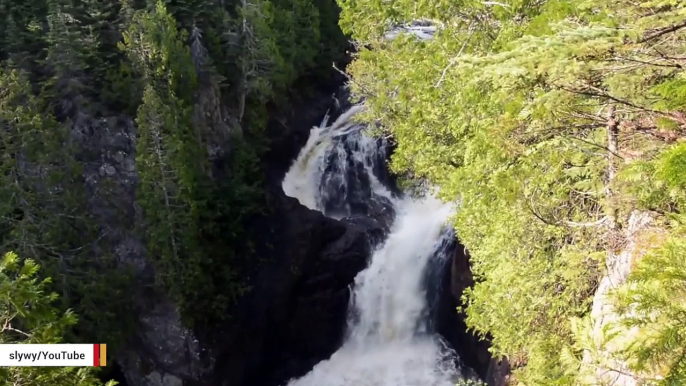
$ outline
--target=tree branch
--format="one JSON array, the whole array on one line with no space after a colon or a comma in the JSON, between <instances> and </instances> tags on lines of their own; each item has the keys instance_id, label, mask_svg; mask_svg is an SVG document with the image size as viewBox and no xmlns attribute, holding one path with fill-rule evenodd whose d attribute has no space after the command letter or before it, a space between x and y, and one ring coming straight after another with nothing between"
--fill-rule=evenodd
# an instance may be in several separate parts
<instances>
[{"instance_id":1,"label":"tree branch","mask_svg":"<svg viewBox=\"0 0 686 386\"><path fill-rule=\"evenodd\" d=\"M610 219L606 216L594 222L587 222L583 223L568 221L563 221L563 224L572 227L597 227L602 225Z\"/></svg>"},{"instance_id":2,"label":"tree branch","mask_svg":"<svg viewBox=\"0 0 686 386\"><path fill-rule=\"evenodd\" d=\"M681 69L683 68L683 66L679 64L659 64L654 62L644 61L639 59L631 58L615 57L614 60L619 62L624 61L628 61L641 64L660 67L674 68ZM665 59L667 58L663 58L663 60Z\"/></svg>"},{"instance_id":3,"label":"tree branch","mask_svg":"<svg viewBox=\"0 0 686 386\"><path fill-rule=\"evenodd\" d=\"M662 36L670 33L675 32L683 28L686 28L686 19L682 22L674 25L654 32L643 37L638 43L645 43L649 41Z\"/></svg>"},{"instance_id":4,"label":"tree branch","mask_svg":"<svg viewBox=\"0 0 686 386\"><path fill-rule=\"evenodd\" d=\"M668 113L651 109L649 108L637 105L631 102L614 96L599 88L589 85L584 85L589 89L585 90L578 90L559 85L554 85L565 91L583 95L601 98L605 98L617 103L642 111L662 116L680 125L686 125L686 119L677 113Z\"/></svg>"},{"instance_id":5,"label":"tree branch","mask_svg":"<svg viewBox=\"0 0 686 386\"><path fill-rule=\"evenodd\" d=\"M450 60L448 65L443 69L442 74L439 80L433 87L438 88L444 80L447 72L455 63L458 57L461 56L470 41L476 30L473 26L474 21L472 21L469 26L470 33L467 39L466 39L457 55Z\"/></svg>"},{"instance_id":6,"label":"tree branch","mask_svg":"<svg viewBox=\"0 0 686 386\"><path fill-rule=\"evenodd\" d=\"M335 70L346 77L349 81L362 89L367 95L371 95L371 93L365 87L358 83L353 79L348 74L337 67L335 63L331 64Z\"/></svg>"},{"instance_id":7,"label":"tree branch","mask_svg":"<svg viewBox=\"0 0 686 386\"><path fill-rule=\"evenodd\" d=\"M7 319L2 329L2 331L10 331L18 333L30 338L32 337L31 335L23 331L16 329L11 326L11 322L14 317L15 316L12 317Z\"/></svg>"},{"instance_id":8,"label":"tree branch","mask_svg":"<svg viewBox=\"0 0 686 386\"><path fill-rule=\"evenodd\" d=\"M614 156L623 160L624 158L615 151L614 151L609 148L595 143L590 141L584 140L584 139L572 136L564 136L565 138L577 140L579 141L598 148L605 150Z\"/></svg>"}]
</instances>

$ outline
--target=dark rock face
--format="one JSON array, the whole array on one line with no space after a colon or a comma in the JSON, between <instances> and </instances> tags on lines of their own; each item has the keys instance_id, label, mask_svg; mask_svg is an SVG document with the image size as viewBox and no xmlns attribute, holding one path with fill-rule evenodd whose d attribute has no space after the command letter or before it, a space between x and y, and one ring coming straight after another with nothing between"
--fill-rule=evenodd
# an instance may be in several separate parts
<instances>
[{"instance_id":1,"label":"dark rock face","mask_svg":"<svg viewBox=\"0 0 686 386\"><path fill-rule=\"evenodd\" d=\"M331 355L342 342L350 293L349 286L358 272L365 268L371 247L370 235L375 230L356 224L336 221L303 207L294 199L282 196L280 211L274 215L272 224L276 224L270 237L270 260L258 274L253 290L244 301L237 319L225 328L227 339L217 345L223 349L216 358L223 369L218 371L214 385L279 385L291 378L303 375L318 361Z\"/></svg>"},{"instance_id":2,"label":"dark rock face","mask_svg":"<svg viewBox=\"0 0 686 386\"><path fill-rule=\"evenodd\" d=\"M146 255L146 248L137 228L141 221L141 214L135 204L136 186L138 179L135 162L136 150L136 129L132 119L125 116L111 116L97 119L77 112L72 129L72 139L78 147L77 157L84 167L83 174L88 195L88 208L100 227L99 242L94 245L96 255L113 253L122 268L131 269L134 275L130 293L131 299L126 300L132 308L135 320L135 330L129 342L119 342L124 348L115 353L119 383L135 386L167 386L182 385L182 379L197 378L201 365L197 359L200 351L198 343L191 332L182 327L176 308L165 295L153 289L154 271Z\"/></svg>"},{"instance_id":3,"label":"dark rock face","mask_svg":"<svg viewBox=\"0 0 686 386\"><path fill-rule=\"evenodd\" d=\"M210 330L202 327L192 330L183 325L176 307L165 294L154 288L154 272L138 229L143 219L135 203L137 176L135 161L136 127L128 116L95 119L82 115L76 117L72 137L79 146L79 157L83 164L90 209L102 227L102 245L113 251L122 266L133 268L134 276L132 303L136 324L133 336L116 355L117 368L128 386L263 385L281 385L290 378L302 375L320 360L332 354L341 343L350 294L349 287L357 273L365 268L371 246L384 232L382 224L369 218L337 221L302 206L294 199L285 197L280 186L283 175L307 139L311 127L318 124L332 104L340 79L316 91L312 97L302 99L288 115L274 113L268 130L272 143L271 150L263 159L263 169L267 177L271 214L257 220L253 232L261 261L256 261L248 268L252 290L236 307L226 325Z\"/></svg>"},{"instance_id":4,"label":"dark rock face","mask_svg":"<svg viewBox=\"0 0 686 386\"><path fill-rule=\"evenodd\" d=\"M213 344L217 366L211 384L230 386L281 386L290 379L304 375L317 363L333 354L343 342L347 311L351 295L350 286L358 272L365 268L373 245L382 238L385 231L384 224L368 217L359 217L338 221L303 206L295 199L285 196L281 188L281 180L307 139L312 127L319 124L328 110L330 114L336 114L335 89L322 88L315 98L297 104L292 114L271 120L268 130L272 143L269 151L263 159L263 167L268 177L268 194L270 205L274 210L268 218L260 219L254 234L258 235L258 253L265 261L254 269L253 288L249 295L239 303L234 319L224 326L220 339Z\"/></svg>"},{"instance_id":5,"label":"dark rock face","mask_svg":"<svg viewBox=\"0 0 686 386\"><path fill-rule=\"evenodd\" d=\"M467 330L464 313L457 311L457 307L462 306L461 298L464 291L474 285L474 280L471 270L469 252L454 238L453 245L446 247L451 249L450 259L442 271L442 277L440 281L440 288L437 292L437 297L433 301L431 320L434 328L455 350L459 356L462 363L472 369L483 380L490 386L506 386L509 374L509 365L505 359L501 361L494 359L488 351L490 344L487 340L482 340L477 336Z\"/></svg>"},{"instance_id":6,"label":"dark rock face","mask_svg":"<svg viewBox=\"0 0 686 386\"><path fill-rule=\"evenodd\" d=\"M135 317L135 330L131 339L123 344L124 348L115 354L121 383L132 386L181 386L193 380L202 378L207 372L206 364L200 359L202 351L200 343L193 332L183 327L177 309L167 296L154 288L154 270L146 255L146 249L138 228L142 222L141 213L135 204L136 186L138 179L135 162L136 129L132 119L124 116L114 116L96 119L80 113L73 122L72 138L79 147L78 157L84 166L83 172L89 201L89 210L100 226L100 239L95 254L114 253L120 265L134 272L130 301Z\"/></svg>"},{"instance_id":7,"label":"dark rock face","mask_svg":"<svg viewBox=\"0 0 686 386\"><path fill-rule=\"evenodd\" d=\"M146 301L148 307L144 311L139 309L139 314L135 337L129 344L129 348L120 353L118 361L129 385L171 386L191 384L211 371L201 357L203 350L199 341L192 332L181 324L179 315L175 306L169 299L157 293L153 293L140 299Z\"/></svg>"}]
</instances>

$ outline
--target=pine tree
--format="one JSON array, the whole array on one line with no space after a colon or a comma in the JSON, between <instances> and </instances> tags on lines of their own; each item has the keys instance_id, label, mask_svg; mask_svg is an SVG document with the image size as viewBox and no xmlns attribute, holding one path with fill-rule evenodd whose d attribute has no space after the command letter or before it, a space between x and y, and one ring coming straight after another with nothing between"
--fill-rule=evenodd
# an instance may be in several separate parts
<instances>
[{"instance_id":1,"label":"pine tree","mask_svg":"<svg viewBox=\"0 0 686 386\"><path fill-rule=\"evenodd\" d=\"M194 315L189 311L204 304L199 301L210 287L202 288L212 274L205 269L212 266L203 252L200 242L203 225L200 218L206 212L207 167L208 158L191 120L196 80L196 73L190 50L184 43L186 35L177 31L175 20L160 1L153 12L139 11L135 14L131 25L124 35L123 47L142 76L145 87L141 105L138 109L136 121L138 128L137 155L136 161L140 179L138 200L145 211L148 250L155 263L159 282L179 304L185 316Z\"/></svg>"},{"instance_id":2,"label":"pine tree","mask_svg":"<svg viewBox=\"0 0 686 386\"><path fill-rule=\"evenodd\" d=\"M50 293L47 288L50 279L40 280L37 275L40 267L32 259L20 260L15 253L10 252L5 254L0 261L0 323L3 327L0 333L0 343L5 344L31 343L40 344L62 343L66 332L76 324L78 318L70 311L62 312L54 304L58 296L54 293ZM104 385L97 377L97 370L93 368L59 367L10 367L0 369L0 383L7 384L69 386L74 385L93 386ZM109 381L105 386L114 386L117 382Z\"/></svg>"},{"instance_id":3,"label":"pine tree","mask_svg":"<svg viewBox=\"0 0 686 386\"><path fill-rule=\"evenodd\" d=\"M3 214L3 229L7 232L2 235L3 248L15 250L32 259L44 263L47 258L57 258L66 250L74 248L73 240L85 239L86 228L80 217L75 214L75 203L79 201L78 170L69 151L67 128L57 123L54 118L44 112L41 102L30 93L29 83L18 71L1 69L0 74L0 84L3 90L0 96L0 122L5 123L0 134L2 149L2 178Z\"/></svg>"},{"instance_id":4,"label":"pine tree","mask_svg":"<svg viewBox=\"0 0 686 386\"><path fill-rule=\"evenodd\" d=\"M111 274L114 265L110 255L98 252L98 231L89 215L80 165L76 159L76 152L69 138L70 126L58 123L46 110L45 103L31 94L29 82L18 70L0 69L0 133L0 251L13 250L41 264L45 272L56 279L52 286L62 295L60 299L65 308L74 307L86 322L80 328L81 338L87 339L102 336L102 331L122 332L111 323L123 327L127 320L115 314L121 302L104 301L103 296L109 297L113 291L119 291L127 285L125 276ZM128 301L124 295L122 304Z\"/></svg>"},{"instance_id":5,"label":"pine tree","mask_svg":"<svg viewBox=\"0 0 686 386\"><path fill-rule=\"evenodd\" d=\"M61 0L50 0L49 5L49 13L47 17L48 29L46 40L48 47L45 63L51 74L45 85L48 98L57 105L57 113L64 117L72 117L76 112L86 108L88 97L94 93L92 77L88 72L89 67L88 56L97 53L99 43L91 28L84 28L81 21L77 18L79 10L75 8L71 1Z\"/></svg>"},{"instance_id":6,"label":"pine tree","mask_svg":"<svg viewBox=\"0 0 686 386\"><path fill-rule=\"evenodd\" d=\"M0 4L0 15L3 21L0 25L0 60L10 59L18 67L30 75L33 81L41 81L40 63L44 56L45 43L43 33L43 25L47 11L46 1L42 0L23 1L19 0L2 0Z\"/></svg>"},{"instance_id":7,"label":"pine tree","mask_svg":"<svg viewBox=\"0 0 686 386\"><path fill-rule=\"evenodd\" d=\"M268 0L244 0L239 10L241 19L238 29L241 43L239 61L241 78L239 82L239 96L238 121L243 122L249 97L254 97L260 103L274 96L274 73L283 62L274 40L275 34L271 26L271 22L274 17L272 3Z\"/></svg>"}]
</instances>

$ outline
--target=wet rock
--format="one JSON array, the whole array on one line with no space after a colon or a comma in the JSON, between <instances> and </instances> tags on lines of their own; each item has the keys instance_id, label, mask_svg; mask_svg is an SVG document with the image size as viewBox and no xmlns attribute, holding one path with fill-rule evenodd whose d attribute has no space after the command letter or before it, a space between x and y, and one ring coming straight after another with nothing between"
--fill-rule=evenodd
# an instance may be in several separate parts
<instances>
[{"instance_id":1,"label":"wet rock","mask_svg":"<svg viewBox=\"0 0 686 386\"><path fill-rule=\"evenodd\" d=\"M113 158L117 163L121 163L124 161L125 157L125 153L121 151L117 151L113 157Z\"/></svg>"},{"instance_id":2,"label":"wet rock","mask_svg":"<svg viewBox=\"0 0 686 386\"><path fill-rule=\"evenodd\" d=\"M104 165L104 174L107 176L111 177L115 175L116 174L116 170L114 166L110 165Z\"/></svg>"},{"instance_id":3,"label":"wet rock","mask_svg":"<svg viewBox=\"0 0 686 386\"><path fill-rule=\"evenodd\" d=\"M132 159L128 158L126 159L125 159L121 162L123 170L130 173L134 171L135 171L135 161Z\"/></svg>"},{"instance_id":4,"label":"wet rock","mask_svg":"<svg viewBox=\"0 0 686 386\"><path fill-rule=\"evenodd\" d=\"M161 374L158 372L153 372L146 377L146 382L151 386L183 386L183 381L179 378L172 375L165 374Z\"/></svg>"},{"instance_id":5,"label":"wet rock","mask_svg":"<svg viewBox=\"0 0 686 386\"><path fill-rule=\"evenodd\" d=\"M278 210L267 223L273 226L263 234L271 235L261 244L272 246L260 252L271 261L258 273L253 290L243 302L240 315L226 327L225 338L218 346L224 348L217 360L226 366L217 375L216 385L281 385L290 378L304 375L316 363L332 354L342 343L350 294L349 287L358 272L365 268L371 248L370 231L366 224L338 221L306 208L293 199L275 191L272 198L279 201Z\"/></svg>"},{"instance_id":6,"label":"wet rock","mask_svg":"<svg viewBox=\"0 0 686 386\"><path fill-rule=\"evenodd\" d=\"M450 258L441 271L441 277L437 280L440 285L439 289L434 290L437 298L431 302L433 315L431 317L433 328L458 353L460 363L471 369L490 386L503 386L507 384L509 375L509 365L506 360L500 361L492 358L488 350L490 346L489 341L481 339L473 333L467 330L465 314L457 311L458 306L463 306L461 299L463 292L475 284L471 269L469 253L463 245L455 238L450 245L444 246L448 250L452 250L449 254Z\"/></svg>"}]
</instances>

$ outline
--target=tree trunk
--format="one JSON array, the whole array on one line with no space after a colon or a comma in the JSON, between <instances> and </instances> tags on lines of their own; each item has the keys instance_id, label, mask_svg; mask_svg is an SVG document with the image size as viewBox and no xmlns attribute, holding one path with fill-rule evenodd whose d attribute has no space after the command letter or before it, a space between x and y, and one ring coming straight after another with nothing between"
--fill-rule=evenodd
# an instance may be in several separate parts
<instances>
[{"instance_id":1,"label":"tree trunk","mask_svg":"<svg viewBox=\"0 0 686 386\"><path fill-rule=\"evenodd\" d=\"M613 199L614 192L612 190L611 185L616 175L617 168L615 164L615 158L618 151L618 141L619 123L616 117L616 108L614 105L610 105L607 117L607 128L608 150L607 154L608 160L606 188L606 202L610 207L608 213L608 226L612 229L616 229L616 209L614 208Z\"/></svg>"}]
</instances>

